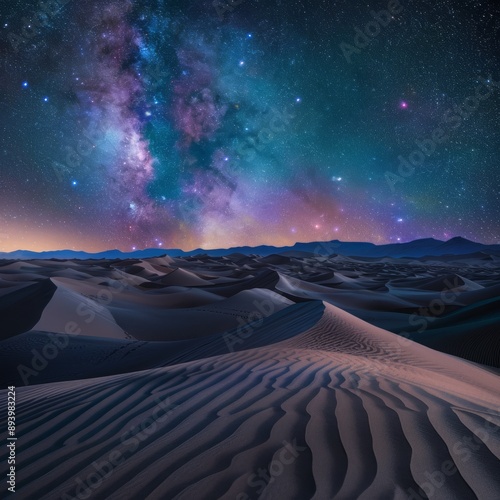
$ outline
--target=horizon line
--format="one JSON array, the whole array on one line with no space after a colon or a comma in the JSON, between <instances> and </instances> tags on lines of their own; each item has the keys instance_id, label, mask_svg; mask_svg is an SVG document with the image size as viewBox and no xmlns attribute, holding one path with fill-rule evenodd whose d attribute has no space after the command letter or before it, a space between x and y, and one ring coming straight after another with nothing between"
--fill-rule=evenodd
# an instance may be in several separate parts
<instances>
[{"instance_id":1,"label":"horizon line","mask_svg":"<svg viewBox=\"0 0 500 500\"><path fill-rule=\"evenodd\" d=\"M110 248L106 250L94 251L80 250L76 250L68 248L64 248L48 250L40 250L18 249L10 251L0 251L3 254L9 254L19 252L30 252L39 254L49 252L78 252L92 255L114 251L126 254L136 253L151 250L166 251L164 252L175 251L179 251L185 253L191 253L197 251L204 251L227 250L242 248L251 248L269 247L278 249L285 248L292 248L297 245L320 243L330 243L335 242L353 244L369 244L378 247L393 245L402 245L425 240L431 240L442 243L446 243L455 239L460 239L485 246L500 245L500 243L484 243L476 241L460 236L455 236L446 240L442 240L431 237L419 238L412 240L398 242L382 243L379 244L368 241L345 241L337 239L329 240L298 241L291 245L278 246L269 244L262 244L253 246L249 245L239 245L227 247L221 247L207 248L199 247L189 250L184 250L180 248L156 247L148 247L128 251L117 248Z\"/></svg>"}]
</instances>

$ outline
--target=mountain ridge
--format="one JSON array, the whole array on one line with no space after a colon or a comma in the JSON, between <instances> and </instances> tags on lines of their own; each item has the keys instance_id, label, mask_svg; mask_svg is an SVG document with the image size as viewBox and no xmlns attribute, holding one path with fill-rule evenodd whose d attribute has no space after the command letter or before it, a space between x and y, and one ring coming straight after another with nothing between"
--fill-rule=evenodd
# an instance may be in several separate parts
<instances>
[{"instance_id":1,"label":"mountain ridge","mask_svg":"<svg viewBox=\"0 0 500 500\"><path fill-rule=\"evenodd\" d=\"M93 253L83 251L67 250L60 250L39 252L24 250L18 250L11 252L0 252L0 259L5 260L69 259L84 260L151 258L167 255L171 257L193 257L199 255L206 255L214 257L226 256L237 253L245 255L255 255L266 256L294 251L311 253L324 258L333 254L351 257L369 257L418 258L449 255L464 255L479 252L489 255L500 256L500 244L487 245L469 240L461 237L455 237L445 241L432 238L417 239L406 243L394 243L379 245L368 242L342 242L338 240L310 242L306 243L298 242L291 246L276 247L269 245L262 245L254 247L245 246L207 250L200 248L189 251L176 249L151 248L126 252L116 249Z\"/></svg>"}]
</instances>

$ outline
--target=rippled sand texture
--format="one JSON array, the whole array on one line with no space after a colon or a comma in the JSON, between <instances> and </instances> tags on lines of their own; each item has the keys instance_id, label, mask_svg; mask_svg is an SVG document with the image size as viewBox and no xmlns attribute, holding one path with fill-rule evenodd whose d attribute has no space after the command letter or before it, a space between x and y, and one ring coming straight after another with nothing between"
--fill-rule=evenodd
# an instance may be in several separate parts
<instances>
[{"instance_id":1,"label":"rippled sand texture","mask_svg":"<svg viewBox=\"0 0 500 500\"><path fill-rule=\"evenodd\" d=\"M1 345L2 378L17 385L17 498L35 500L65 498L125 499L417 499L500 499L500 379L494 366L498 366L498 267L482 268L480 263L427 264L387 259L366 263L353 259L280 256L265 259L237 255L220 258L158 258L141 261L57 261L5 262L0 267L0 308L7 325ZM444 312L427 318L426 330L412 329L408 319L443 293L452 289L457 299L443 304ZM470 358L485 356L490 368L431 348L390 332L389 327L424 343L426 337ZM49 358L33 366L33 352L45 352ZM57 351L45 349L58 338ZM29 376L19 366L35 371ZM64 334L69 322L73 333Z\"/></svg>"}]
</instances>

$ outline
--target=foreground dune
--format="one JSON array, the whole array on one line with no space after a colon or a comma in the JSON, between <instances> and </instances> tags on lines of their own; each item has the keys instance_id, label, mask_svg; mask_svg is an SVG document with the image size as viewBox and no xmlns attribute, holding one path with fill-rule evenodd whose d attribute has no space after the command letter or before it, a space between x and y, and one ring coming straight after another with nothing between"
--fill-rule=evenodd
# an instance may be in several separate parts
<instances>
[{"instance_id":1,"label":"foreground dune","mask_svg":"<svg viewBox=\"0 0 500 500\"><path fill-rule=\"evenodd\" d=\"M94 379L40 385L20 390L18 433L24 442L17 458L23 465L18 477L20 498L69 498L88 490L96 498L239 498L294 498L409 498L421 488L434 498L499 498L500 421L497 376L467 362L431 350L374 327L328 304L318 324L294 338L269 346L216 356L163 368ZM124 460L116 467L102 465L112 456ZM158 401L167 405L157 420L153 420ZM284 441L296 446L296 457L292 452L284 453ZM271 463L272 480L264 473Z\"/></svg>"},{"instance_id":2,"label":"foreground dune","mask_svg":"<svg viewBox=\"0 0 500 500\"><path fill-rule=\"evenodd\" d=\"M39 500L79 498L112 499L317 499L471 499L500 500L500 408L499 377L493 370L429 348L370 324L331 303L354 294L351 306L361 308L371 294L375 297L377 276L338 291L314 280L319 271L294 276L274 269L242 271L233 259L222 263L193 262L188 272L172 274L173 262L157 260L146 265L126 263L127 272L73 264L78 274L57 271L56 264L35 271L51 278L44 288L19 289L19 274L10 300L19 307L25 297L39 297L37 310L26 319L23 333L14 328L2 343L1 363L9 381L14 376L17 387L17 490L14 498ZM62 311L70 321L79 301L86 306L112 283L123 283L79 334L65 335L56 320ZM20 378L19 365L30 368L34 349L41 353L55 333L64 347L29 379ZM450 313L449 326L455 321L453 314L474 319L477 308L490 314L491 306L475 304L467 294L481 293L480 301L489 288L463 281L458 281L468 304ZM419 278L412 297L394 296L394 312L421 298L417 288L435 288L438 281ZM135 311L145 328L134 331L128 318ZM330 273L325 282L351 282ZM185 336L172 318L183 317ZM381 304L391 300L390 296L380 296ZM282 265L278 258L266 265ZM396 288L410 288L401 280ZM29 267L28 288L34 268Z\"/></svg>"}]
</instances>

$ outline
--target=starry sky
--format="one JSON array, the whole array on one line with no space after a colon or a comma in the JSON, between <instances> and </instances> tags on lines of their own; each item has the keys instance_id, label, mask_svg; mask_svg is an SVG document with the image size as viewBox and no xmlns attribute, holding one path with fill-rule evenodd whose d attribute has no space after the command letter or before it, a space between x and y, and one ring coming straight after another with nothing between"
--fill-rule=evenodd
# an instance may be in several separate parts
<instances>
[{"instance_id":1,"label":"starry sky","mask_svg":"<svg viewBox=\"0 0 500 500\"><path fill-rule=\"evenodd\" d=\"M496 2L465 0L399 0L365 2L313 0L179 0L51 0L45 3L11 0L0 5L0 250L32 249L129 250L153 247L192 249L267 244L286 245L301 241L333 240L385 243L432 237L445 240L458 235L486 243L500 243L500 8Z\"/></svg>"}]
</instances>

